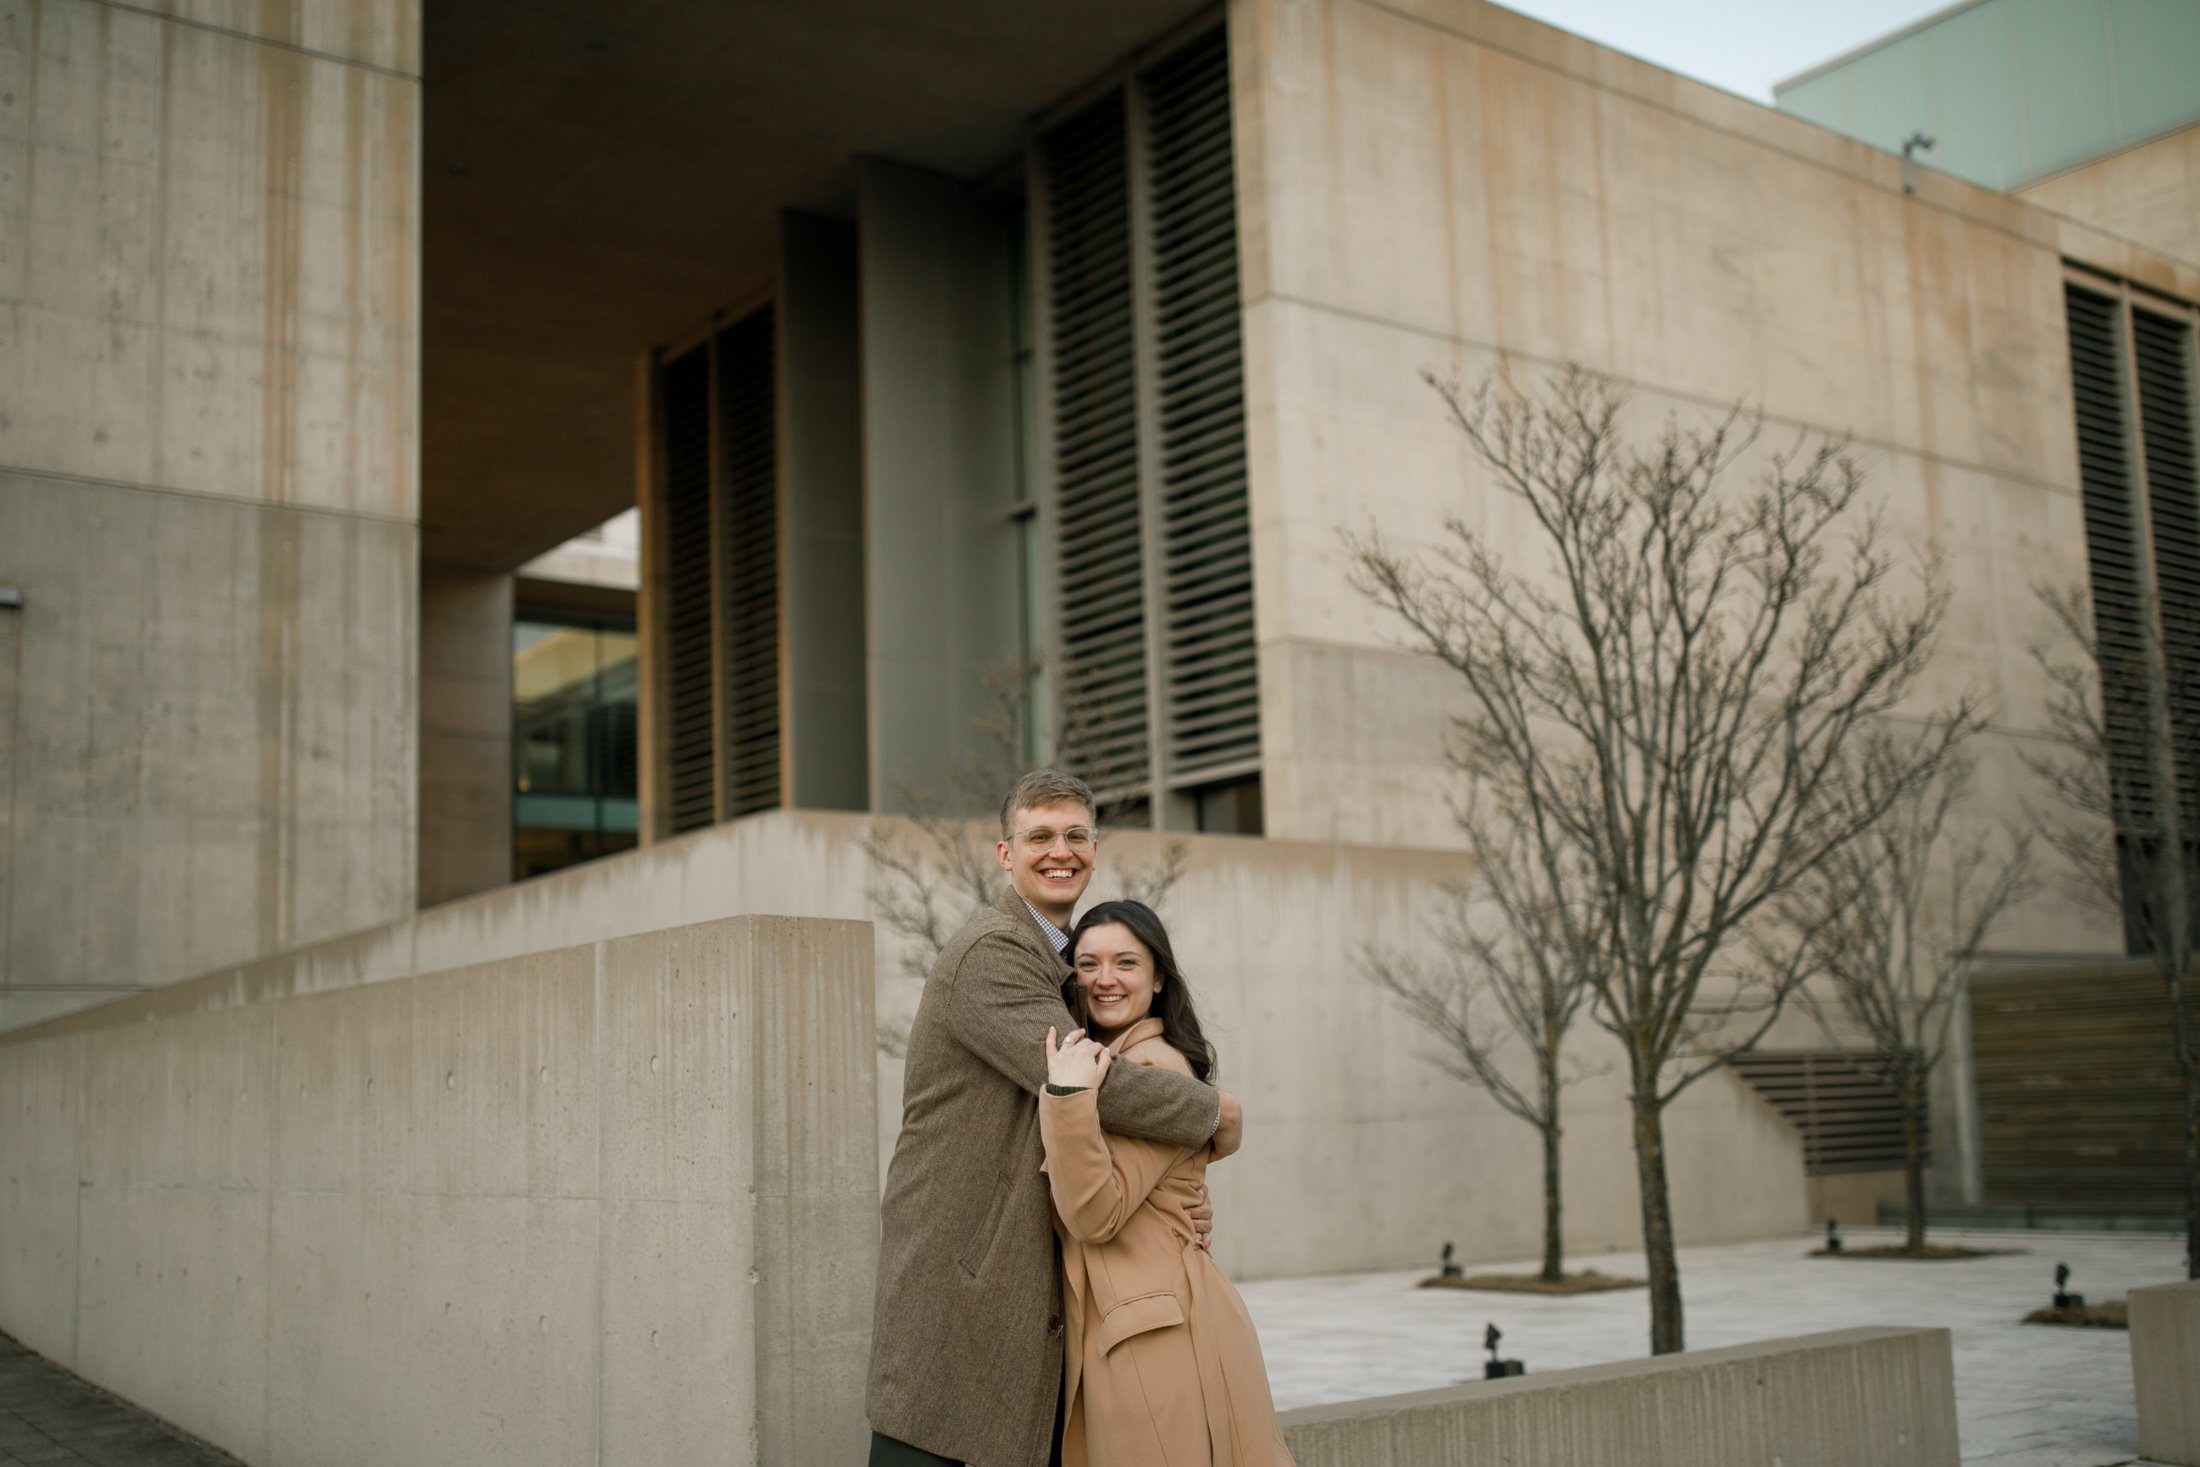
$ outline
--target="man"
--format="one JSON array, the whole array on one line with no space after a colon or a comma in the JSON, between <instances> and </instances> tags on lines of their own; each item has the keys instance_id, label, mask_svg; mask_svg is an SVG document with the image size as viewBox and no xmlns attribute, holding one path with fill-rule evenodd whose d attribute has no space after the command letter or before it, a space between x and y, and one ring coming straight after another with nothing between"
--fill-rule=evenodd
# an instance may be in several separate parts
<instances>
[{"instance_id":1,"label":"man","mask_svg":"<svg viewBox=\"0 0 2200 1467\"><path fill-rule=\"evenodd\" d=\"M1004 802L997 856L1011 883L996 905L977 914L948 942L931 970L912 1025L906 1057L903 1124L882 1197L882 1231L868 1397L872 1467L968 1462L973 1467L1046 1467L1054 1441L1063 1351L1059 1265L1039 1132L1037 1098L1047 1079L1041 1041L1050 1027L1065 1035L1074 1027L1061 998L1072 915L1098 859L1093 796L1084 782L1058 771L1026 774ZM1184 1076L1140 1066L1111 1066L1097 1101L1108 1130L1193 1148L1213 1143L1220 1156L1236 1150L1242 1128L1235 1098Z\"/></svg>"}]
</instances>

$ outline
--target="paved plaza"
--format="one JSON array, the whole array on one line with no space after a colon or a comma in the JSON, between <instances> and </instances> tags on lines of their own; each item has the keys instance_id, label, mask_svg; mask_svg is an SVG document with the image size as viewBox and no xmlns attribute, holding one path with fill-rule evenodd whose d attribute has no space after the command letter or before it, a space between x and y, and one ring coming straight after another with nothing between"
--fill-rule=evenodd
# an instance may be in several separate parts
<instances>
[{"instance_id":1,"label":"paved plaza","mask_svg":"<svg viewBox=\"0 0 2200 1467\"><path fill-rule=\"evenodd\" d=\"M2072 1266L2072 1285L2096 1303L2181 1276L2181 1243L2171 1238L1935 1232L1935 1241L2026 1250L2007 1256L1942 1264L1806 1258L1816 1239L1793 1239L1683 1251L1689 1343L1700 1349L1867 1324L1945 1326L1952 1329L1964 1461L1977 1467L2104 1467L2136 1460L2136 1429L2126 1333L2021 1326L2022 1314L2046 1302L2056 1262ZM1242 1287L1259 1327L1279 1407L1288 1408L1444 1386L1480 1375L1483 1330L1493 1320L1504 1333L1503 1351L1536 1373L1641 1356L1647 1347L1647 1304L1641 1290L1562 1298L1416 1289L1418 1271L1259 1282ZM232 1459L196 1445L0 1336L0 1467L233 1467ZM1640 1258L1614 1254L1572 1260L1605 1272L1640 1274ZM1854 1246L1892 1240L1892 1235L1856 1230Z\"/></svg>"},{"instance_id":2,"label":"paved plaza","mask_svg":"<svg viewBox=\"0 0 2200 1467\"><path fill-rule=\"evenodd\" d=\"M1681 1259L1688 1344L1708 1348L1862 1325L1943 1326L1952 1329L1963 1460L1978 1467L2104 1467L2137 1459L2137 1433L2127 1333L2021 1325L2023 1314L2048 1303L2055 1263L2071 1265L2071 1288L2097 1303L2182 1277L2182 1242L2174 1238L1935 1230L1933 1242L2025 1251L1976 1261L1922 1262L1806 1258L1816 1237L1684 1250ZM1241 1288L1258 1326L1279 1409L1446 1386L1481 1375L1483 1331L1493 1321L1503 1332L1503 1353L1534 1373L1640 1357L1647 1352L1647 1298L1642 1290L1559 1297L1417 1289L1428 1270L1256 1282ZM1639 1278L1640 1255L1602 1254L1568 1260L1570 1265ZM1851 1247L1900 1241L1897 1234L1858 1229L1848 1234Z\"/></svg>"}]
</instances>

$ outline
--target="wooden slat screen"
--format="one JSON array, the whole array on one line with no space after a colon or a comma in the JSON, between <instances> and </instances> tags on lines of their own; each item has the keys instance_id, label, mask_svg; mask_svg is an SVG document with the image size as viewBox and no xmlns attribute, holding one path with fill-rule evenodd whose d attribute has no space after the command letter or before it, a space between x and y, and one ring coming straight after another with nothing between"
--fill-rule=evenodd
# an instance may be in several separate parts
<instances>
[{"instance_id":1,"label":"wooden slat screen","mask_svg":"<svg viewBox=\"0 0 2200 1467\"><path fill-rule=\"evenodd\" d=\"M663 365L660 376L667 582L664 595L667 744L668 828L674 834L710 825L714 819L713 629L710 551L711 485L709 352L699 346Z\"/></svg>"},{"instance_id":2,"label":"wooden slat screen","mask_svg":"<svg viewBox=\"0 0 2200 1467\"><path fill-rule=\"evenodd\" d=\"M2090 586L2102 679L2111 778L2132 824L2143 829L2154 828L2152 781L2145 760L2146 687L2144 623L2145 599L2140 532L2133 510L2133 472L2123 355L2121 302L2069 284L2066 301Z\"/></svg>"},{"instance_id":3,"label":"wooden slat screen","mask_svg":"<svg viewBox=\"0 0 2200 1467\"><path fill-rule=\"evenodd\" d=\"M2166 691L2178 783L2178 805L2185 840L2200 838L2200 485L2196 485L2192 353L2193 330L2190 324L2135 307L2131 317L2134 372L2140 418L2155 575L2168 680Z\"/></svg>"},{"instance_id":4,"label":"wooden slat screen","mask_svg":"<svg viewBox=\"0 0 2200 1467\"><path fill-rule=\"evenodd\" d=\"M722 637L723 781L722 819L779 807L781 800L781 729L775 379L773 313L767 306L718 332L717 341L720 474L719 515Z\"/></svg>"},{"instance_id":5,"label":"wooden slat screen","mask_svg":"<svg viewBox=\"0 0 2200 1467\"><path fill-rule=\"evenodd\" d=\"M1219 29L1143 73L1139 89L1146 112L1156 345L1161 529L1164 563L1163 690L1168 776L1173 786L1241 773L1254 766L1260 752L1246 456L1229 64L1225 32Z\"/></svg>"},{"instance_id":6,"label":"wooden slat screen","mask_svg":"<svg viewBox=\"0 0 2200 1467\"><path fill-rule=\"evenodd\" d=\"M1049 274L1045 313L1051 338L1062 689L1065 723L1078 731L1082 773L1106 802L1132 797L1147 788L1150 770L1144 566L1142 558L1136 355L1133 315L1127 121L1121 94L1109 93L1049 131L1040 140Z\"/></svg>"},{"instance_id":7,"label":"wooden slat screen","mask_svg":"<svg viewBox=\"0 0 2200 1467\"><path fill-rule=\"evenodd\" d=\"M1902 1118L1897 1092L1874 1070L1870 1054L1829 1051L1755 1051L1734 1058L1730 1066L1796 1127L1804 1142L1806 1174L1819 1175L1897 1169L1904 1165Z\"/></svg>"},{"instance_id":8,"label":"wooden slat screen","mask_svg":"<svg viewBox=\"0 0 2200 1467\"><path fill-rule=\"evenodd\" d=\"M2156 861L2174 808L2186 846L2200 856L2200 494L2195 485L2193 322L2073 282L2066 282L2066 305L2090 582L2099 655L2108 769L2117 827L2127 951L2144 952L2152 946ZM2167 720L2171 749L2161 765L2148 759L2148 732L2158 707Z\"/></svg>"},{"instance_id":9,"label":"wooden slat screen","mask_svg":"<svg viewBox=\"0 0 2200 1467\"><path fill-rule=\"evenodd\" d=\"M1081 770L1107 805L1134 804L1154 794L1157 768L1172 792L1248 777L1259 770L1258 708L1227 32L1219 26L1175 49L1040 134L1036 155L1048 287L1042 304L1048 342L1064 723L1076 732Z\"/></svg>"},{"instance_id":10,"label":"wooden slat screen","mask_svg":"<svg viewBox=\"0 0 2200 1467\"><path fill-rule=\"evenodd\" d=\"M2148 964L1973 977L1968 988L1985 1200L1992 1202L2113 1208L2175 1208L2181 1196L2181 1084L2168 1036L2169 1012L2162 981Z\"/></svg>"}]
</instances>

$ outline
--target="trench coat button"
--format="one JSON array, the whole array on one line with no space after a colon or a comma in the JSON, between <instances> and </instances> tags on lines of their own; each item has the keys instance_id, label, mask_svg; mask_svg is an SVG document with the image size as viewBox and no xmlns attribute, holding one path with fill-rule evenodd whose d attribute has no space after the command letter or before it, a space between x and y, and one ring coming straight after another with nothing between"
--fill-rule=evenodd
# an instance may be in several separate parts
<instances>
[{"instance_id":1,"label":"trench coat button","mask_svg":"<svg viewBox=\"0 0 2200 1467\"><path fill-rule=\"evenodd\" d=\"M1047 1324L1047 1330L1050 1335L1058 1335L1062 1333L1063 1323L1058 1313L1049 1317Z\"/></svg>"}]
</instances>

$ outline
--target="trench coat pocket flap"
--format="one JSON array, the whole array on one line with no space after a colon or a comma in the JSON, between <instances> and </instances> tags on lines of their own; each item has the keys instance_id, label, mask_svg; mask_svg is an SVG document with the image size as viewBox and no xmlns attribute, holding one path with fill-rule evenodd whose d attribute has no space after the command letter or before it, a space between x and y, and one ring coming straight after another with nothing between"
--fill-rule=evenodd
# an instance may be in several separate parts
<instances>
[{"instance_id":1,"label":"trench coat pocket flap","mask_svg":"<svg viewBox=\"0 0 2200 1467\"><path fill-rule=\"evenodd\" d=\"M1099 1337L1099 1348L1104 1355L1124 1340L1140 1333L1186 1323L1180 1300L1171 1292L1157 1292L1120 1301L1103 1317Z\"/></svg>"}]
</instances>

